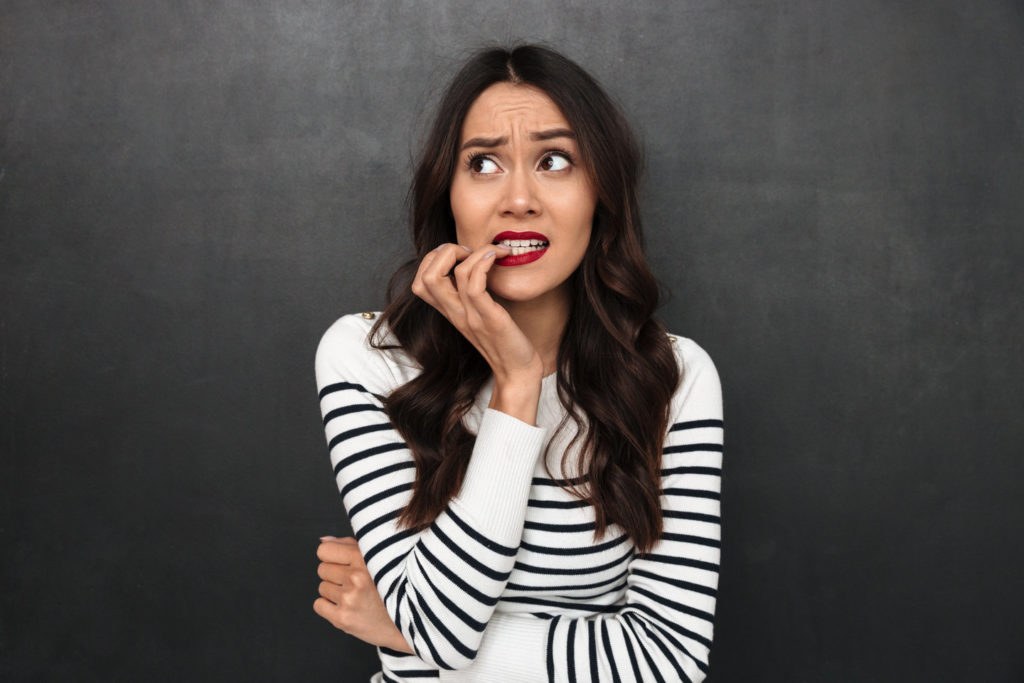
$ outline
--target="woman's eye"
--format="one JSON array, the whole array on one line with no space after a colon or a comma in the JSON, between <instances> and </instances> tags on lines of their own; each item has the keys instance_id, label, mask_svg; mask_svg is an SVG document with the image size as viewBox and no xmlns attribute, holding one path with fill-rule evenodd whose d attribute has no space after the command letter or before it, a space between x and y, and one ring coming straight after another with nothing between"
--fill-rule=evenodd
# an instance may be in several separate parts
<instances>
[{"instance_id":1,"label":"woman's eye","mask_svg":"<svg viewBox=\"0 0 1024 683\"><path fill-rule=\"evenodd\" d=\"M500 170L496 163L488 157L482 156L478 156L471 159L469 163L470 170L474 173L481 174L490 174L498 172Z\"/></svg>"},{"instance_id":2,"label":"woman's eye","mask_svg":"<svg viewBox=\"0 0 1024 683\"><path fill-rule=\"evenodd\" d=\"M543 171L557 171L564 170L571 166L572 162L567 155L560 153L551 153L542 158L540 166Z\"/></svg>"}]
</instances>

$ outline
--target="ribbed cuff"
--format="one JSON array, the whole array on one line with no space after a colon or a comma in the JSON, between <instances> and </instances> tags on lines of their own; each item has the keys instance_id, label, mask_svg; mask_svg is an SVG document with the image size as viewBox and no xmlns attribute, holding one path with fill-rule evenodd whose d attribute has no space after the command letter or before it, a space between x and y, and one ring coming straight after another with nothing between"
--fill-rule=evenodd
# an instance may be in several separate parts
<instances>
[{"instance_id":1,"label":"ribbed cuff","mask_svg":"<svg viewBox=\"0 0 1024 683\"><path fill-rule=\"evenodd\" d=\"M506 613L496 613L488 623L478 654L468 668L454 671L440 671L440 683L455 683L489 681L499 681L503 683L534 683L547 680L547 633L552 621L524 615L520 616Z\"/></svg>"},{"instance_id":2,"label":"ribbed cuff","mask_svg":"<svg viewBox=\"0 0 1024 683\"><path fill-rule=\"evenodd\" d=\"M461 514L467 514L481 527L480 531L498 543L514 546L520 542L533 473L546 436L546 430L528 424L497 410L487 409L481 420L470 462L460 491L452 502Z\"/></svg>"}]
</instances>

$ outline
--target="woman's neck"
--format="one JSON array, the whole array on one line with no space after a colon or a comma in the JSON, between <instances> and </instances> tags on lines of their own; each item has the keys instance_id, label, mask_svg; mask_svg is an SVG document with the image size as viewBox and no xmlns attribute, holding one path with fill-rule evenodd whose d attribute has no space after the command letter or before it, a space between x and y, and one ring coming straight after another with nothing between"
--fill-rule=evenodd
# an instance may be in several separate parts
<instances>
[{"instance_id":1,"label":"woman's neck","mask_svg":"<svg viewBox=\"0 0 1024 683\"><path fill-rule=\"evenodd\" d=\"M570 309L570 300L567 283L563 283L560 287L536 299L528 301L513 301L495 298L508 312L516 324L530 341L541 357L544 367L544 377L557 371L558 352L561 339L568 320Z\"/></svg>"}]
</instances>

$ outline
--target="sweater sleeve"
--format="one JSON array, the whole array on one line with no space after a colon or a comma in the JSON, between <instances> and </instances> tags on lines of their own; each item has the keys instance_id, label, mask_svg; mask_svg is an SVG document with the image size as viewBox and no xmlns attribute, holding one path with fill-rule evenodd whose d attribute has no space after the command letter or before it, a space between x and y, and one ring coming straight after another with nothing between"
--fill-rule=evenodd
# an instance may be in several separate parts
<instances>
[{"instance_id":1,"label":"sweater sleeve","mask_svg":"<svg viewBox=\"0 0 1024 683\"><path fill-rule=\"evenodd\" d=\"M661 468L663 535L649 553L635 555L628 564L626 602L610 612L583 617L560 615L546 619L535 615L498 613L490 621L477 658L469 668L441 675L441 681L503 680L508 682L546 680L553 682L702 681L707 676L717 590L720 549L720 495L723 437L721 388L716 370L708 355L692 341L680 338L676 347L684 378L672 401L672 421L666 437Z\"/></svg>"},{"instance_id":2,"label":"sweater sleeve","mask_svg":"<svg viewBox=\"0 0 1024 683\"><path fill-rule=\"evenodd\" d=\"M366 565L393 621L424 664L443 669L465 668L476 656L481 638L511 572L521 538L532 475L546 432L497 411L487 410L482 419L462 488L426 531L419 532L399 527L396 520L410 498L416 469L410 451L389 421L381 399L402 383L394 361L368 344L369 323L358 316L345 316L324 334L316 355L316 374L324 425L336 481Z\"/></svg>"}]
</instances>

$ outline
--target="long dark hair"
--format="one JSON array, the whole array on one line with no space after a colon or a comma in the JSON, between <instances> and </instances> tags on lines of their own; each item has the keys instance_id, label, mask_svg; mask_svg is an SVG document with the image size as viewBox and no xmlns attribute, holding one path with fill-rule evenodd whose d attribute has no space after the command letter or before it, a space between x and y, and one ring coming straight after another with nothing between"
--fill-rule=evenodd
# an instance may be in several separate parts
<instances>
[{"instance_id":1,"label":"long dark hair","mask_svg":"<svg viewBox=\"0 0 1024 683\"><path fill-rule=\"evenodd\" d=\"M562 475L560 485L595 506L595 538L602 538L609 524L618 524L641 551L648 550L661 535L660 463L671 398L681 377L665 329L653 318L660 292L644 256L637 190L641 161L640 149L623 115L595 80L571 60L545 47L525 45L510 49L486 49L475 54L456 75L444 95L416 167L411 193L411 219L415 256L397 271L388 285L388 303L371 336L377 348L391 348L382 339L389 329L403 350L419 363L423 372L385 398L388 415L411 449L417 469L412 497L399 522L414 530L428 527L459 489L469 463L474 437L461 422L491 373L487 362L444 316L412 293L409 287L421 259L440 243L457 241L448 192L456 168L462 126L470 106L487 87L500 82L533 86L546 93L559 108L577 137L583 167L589 172L598 193L590 242L580 266L571 277L573 297L571 312L559 346L557 391L567 414L580 428L573 442L580 442L578 470L588 474L572 482ZM567 453L560 463L565 473Z\"/></svg>"}]
</instances>

